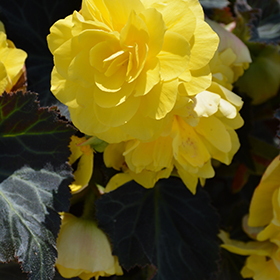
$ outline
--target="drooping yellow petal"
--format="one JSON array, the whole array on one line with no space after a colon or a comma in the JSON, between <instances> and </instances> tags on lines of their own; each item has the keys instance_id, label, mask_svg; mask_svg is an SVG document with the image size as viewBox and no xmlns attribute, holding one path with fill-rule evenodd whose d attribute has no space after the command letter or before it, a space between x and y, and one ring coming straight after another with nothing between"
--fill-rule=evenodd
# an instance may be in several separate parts
<instances>
[{"instance_id":1,"label":"drooping yellow petal","mask_svg":"<svg viewBox=\"0 0 280 280\"><path fill-rule=\"evenodd\" d=\"M229 234L223 231L221 231L218 236L218 237L225 243L220 246L233 253L235 253L241 255L252 255L267 256L271 256L275 248L273 244L269 242L250 241L246 243L241 241L238 241L230 239Z\"/></svg>"},{"instance_id":2,"label":"drooping yellow petal","mask_svg":"<svg viewBox=\"0 0 280 280\"><path fill-rule=\"evenodd\" d=\"M88 280L94 276L96 280L101 276L107 276L115 274L121 275L122 271L119 266L117 258L113 256L110 243L104 232L98 228L95 221L87 220L82 218L78 218L68 213L64 213L61 228L58 236L57 243L58 257L56 261L56 266L63 277L73 277L78 276L82 279Z\"/></svg>"},{"instance_id":3,"label":"drooping yellow petal","mask_svg":"<svg viewBox=\"0 0 280 280\"><path fill-rule=\"evenodd\" d=\"M176 163L175 164L176 168L179 175L182 180L186 186L191 192L193 194L197 193L196 192L196 188L198 183L198 176L195 174L189 172L183 168L180 164Z\"/></svg>"},{"instance_id":4,"label":"drooping yellow petal","mask_svg":"<svg viewBox=\"0 0 280 280\"><path fill-rule=\"evenodd\" d=\"M109 181L106 186L105 191L107 193L116 189L124 184L133 180L133 179L129 173L118 173L112 177Z\"/></svg>"},{"instance_id":5,"label":"drooping yellow petal","mask_svg":"<svg viewBox=\"0 0 280 280\"><path fill-rule=\"evenodd\" d=\"M275 190L279 188L279 184L280 164L279 156L277 156L271 163L266 170L258 186L255 190L251 202L249 212L249 218L248 222L249 226L255 227L260 226L264 226L268 224L272 220L273 216L272 197Z\"/></svg>"},{"instance_id":6,"label":"drooping yellow petal","mask_svg":"<svg viewBox=\"0 0 280 280\"><path fill-rule=\"evenodd\" d=\"M104 162L107 167L112 167L117 170L121 170L124 160L124 158L123 154L125 150L125 144L124 142L120 142L122 143L112 144L108 145L104 151L103 158L104 158Z\"/></svg>"},{"instance_id":7,"label":"drooping yellow petal","mask_svg":"<svg viewBox=\"0 0 280 280\"><path fill-rule=\"evenodd\" d=\"M232 147L232 144L231 139L229 133L226 129L222 122L219 119L212 115L211 117L205 118L206 117L201 118L198 124L195 128L195 129L199 134L203 136L214 146L221 151L226 153L230 151Z\"/></svg>"}]
</instances>

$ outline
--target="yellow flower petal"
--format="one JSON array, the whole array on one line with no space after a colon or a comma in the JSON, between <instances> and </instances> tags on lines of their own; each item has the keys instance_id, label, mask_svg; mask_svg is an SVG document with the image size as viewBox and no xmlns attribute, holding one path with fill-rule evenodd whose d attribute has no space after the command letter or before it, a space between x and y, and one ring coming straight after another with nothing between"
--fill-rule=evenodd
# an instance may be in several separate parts
<instances>
[{"instance_id":1,"label":"yellow flower petal","mask_svg":"<svg viewBox=\"0 0 280 280\"><path fill-rule=\"evenodd\" d=\"M182 89L180 92L181 95L193 96L207 89L211 84L212 77L211 74L208 64L200 69L188 71L186 71L181 75L179 76L182 81Z\"/></svg>"},{"instance_id":2,"label":"yellow flower petal","mask_svg":"<svg viewBox=\"0 0 280 280\"><path fill-rule=\"evenodd\" d=\"M246 243L241 241L231 240L228 233L221 231L218 236L218 237L225 243L220 246L233 253L235 253L241 255L252 255L267 256L271 256L275 248L273 244L272 243L267 241L268 242L251 241Z\"/></svg>"},{"instance_id":3,"label":"yellow flower petal","mask_svg":"<svg viewBox=\"0 0 280 280\"><path fill-rule=\"evenodd\" d=\"M94 221L78 218L68 213L64 213L61 228L58 236L57 243L58 256L56 263L58 270L63 277L73 277L78 276L84 279L89 279L94 276L97 280L99 276L107 276L115 274L121 275L122 271L119 265L116 257L112 255L111 246L107 237L97 226L97 225Z\"/></svg>"},{"instance_id":4,"label":"yellow flower petal","mask_svg":"<svg viewBox=\"0 0 280 280\"><path fill-rule=\"evenodd\" d=\"M142 72L139 76L136 83L134 91L134 95L135 97L142 96L146 95L155 85L159 83L160 79L160 66L158 58L155 58L146 63L145 67Z\"/></svg>"},{"instance_id":5,"label":"yellow flower petal","mask_svg":"<svg viewBox=\"0 0 280 280\"><path fill-rule=\"evenodd\" d=\"M146 25L148 30L149 38L148 45L149 49L148 58L152 58L157 55L160 51L162 47L164 38L164 35L167 29L161 13L159 13L156 9L152 8L142 11L139 16L142 18Z\"/></svg>"},{"instance_id":6,"label":"yellow flower petal","mask_svg":"<svg viewBox=\"0 0 280 280\"><path fill-rule=\"evenodd\" d=\"M7 74L6 69L4 64L0 61L0 94L2 94L4 92L7 85L8 84L7 79Z\"/></svg>"},{"instance_id":7,"label":"yellow flower petal","mask_svg":"<svg viewBox=\"0 0 280 280\"><path fill-rule=\"evenodd\" d=\"M221 99L220 96L214 93L208 91L204 91L199 93L194 97L194 110L198 116L199 117L209 117L214 114L218 111L218 107L220 103Z\"/></svg>"},{"instance_id":8,"label":"yellow flower petal","mask_svg":"<svg viewBox=\"0 0 280 280\"><path fill-rule=\"evenodd\" d=\"M144 9L144 7L140 0L113 0L115 1L109 0L104 0L104 2L106 6L111 17L112 23L112 24L115 30L120 32L127 22L131 13L133 9L137 14L141 13Z\"/></svg>"},{"instance_id":9,"label":"yellow flower petal","mask_svg":"<svg viewBox=\"0 0 280 280\"><path fill-rule=\"evenodd\" d=\"M195 129L199 134L203 136L214 146L221 151L226 153L230 151L232 147L231 137L223 124L219 119L212 115L211 117L205 118L201 118L198 124Z\"/></svg>"},{"instance_id":10,"label":"yellow flower petal","mask_svg":"<svg viewBox=\"0 0 280 280\"><path fill-rule=\"evenodd\" d=\"M279 271L272 260L267 260L265 256L252 255L247 258L246 263L244 267L241 271L241 275L245 278L252 278L255 280L280 280L280 276Z\"/></svg>"},{"instance_id":11,"label":"yellow flower petal","mask_svg":"<svg viewBox=\"0 0 280 280\"><path fill-rule=\"evenodd\" d=\"M195 167L201 167L210 159L210 155L208 151L203 143L193 128L183 121L181 118L177 118L174 122L172 135L173 141L173 150L174 158L183 166L188 163Z\"/></svg>"},{"instance_id":12,"label":"yellow flower petal","mask_svg":"<svg viewBox=\"0 0 280 280\"><path fill-rule=\"evenodd\" d=\"M249 218L248 222L249 226L255 227L260 226L264 226L268 224L272 220L273 216L272 197L275 190L279 188L279 184L280 164L279 156L277 156L271 163L265 172L258 186L255 190L251 202L249 212Z\"/></svg>"},{"instance_id":13,"label":"yellow flower petal","mask_svg":"<svg viewBox=\"0 0 280 280\"><path fill-rule=\"evenodd\" d=\"M122 125L126 123L133 117L137 110L140 104L140 99L130 97L125 101L127 102L122 103L117 106L110 108L102 108L95 104L94 109L98 120L102 123L113 127ZM122 114L125 110L126 114ZM115 117L118 116L118 118Z\"/></svg>"},{"instance_id":14,"label":"yellow flower petal","mask_svg":"<svg viewBox=\"0 0 280 280\"><path fill-rule=\"evenodd\" d=\"M196 193L196 189L198 182L198 176L195 174L193 174L185 170L180 164L176 163L175 164L176 168L179 175L182 180L189 190L194 194Z\"/></svg>"},{"instance_id":15,"label":"yellow flower petal","mask_svg":"<svg viewBox=\"0 0 280 280\"><path fill-rule=\"evenodd\" d=\"M160 61L161 71L161 75L162 79L166 81L171 80L177 77L185 71L188 66L188 64L190 57L190 46L187 40L183 36L171 31L167 31L165 34L164 41L163 45L158 57Z\"/></svg>"},{"instance_id":16,"label":"yellow flower petal","mask_svg":"<svg viewBox=\"0 0 280 280\"><path fill-rule=\"evenodd\" d=\"M109 180L109 181L106 186L105 191L107 193L116 189L126 183L133 180L133 179L130 174L126 173L119 173L115 175Z\"/></svg>"},{"instance_id":17,"label":"yellow flower petal","mask_svg":"<svg viewBox=\"0 0 280 280\"><path fill-rule=\"evenodd\" d=\"M160 83L154 86L150 92L145 96L143 101L146 104L145 111L142 113L154 119L158 120L164 118L173 108L175 104L177 97L178 81L176 80L172 80L174 81L164 82Z\"/></svg>"},{"instance_id":18,"label":"yellow flower petal","mask_svg":"<svg viewBox=\"0 0 280 280\"><path fill-rule=\"evenodd\" d=\"M53 53L64 43L72 38L72 34L71 30L73 26L72 19L72 15L68 15L65 19L58 20L50 29L50 33L51 32L47 37L48 45L51 52Z\"/></svg>"},{"instance_id":19,"label":"yellow flower petal","mask_svg":"<svg viewBox=\"0 0 280 280\"><path fill-rule=\"evenodd\" d=\"M201 68L207 64L213 56L214 55L212 51L210 50L209 45L212 47L217 49L219 43L219 39L215 32L212 30L208 24L201 20L197 19L197 21L196 28L194 33L195 39L195 45L194 43L191 49L191 56L189 64L190 69L196 70Z\"/></svg>"}]
</instances>

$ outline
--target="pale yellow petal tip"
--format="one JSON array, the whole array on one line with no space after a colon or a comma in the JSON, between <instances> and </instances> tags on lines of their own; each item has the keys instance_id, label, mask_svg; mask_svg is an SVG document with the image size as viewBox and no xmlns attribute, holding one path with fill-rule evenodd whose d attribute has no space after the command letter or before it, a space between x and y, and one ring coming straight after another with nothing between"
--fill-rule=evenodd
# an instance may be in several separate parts
<instances>
[{"instance_id":1,"label":"pale yellow petal tip","mask_svg":"<svg viewBox=\"0 0 280 280\"><path fill-rule=\"evenodd\" d=\"M70 142L69 146L71 153L69 158L69 162L71 165L78 161L77 167L73 174L74 176L74 182L69 186L71 190L72 194L76 194L86 188L91 178L93 172L94 152L92 148L88 145L80 145L86 141L85 137L80 138L74 135L73 135Z\"/></svg>"},{"instance_id":2,"label":"pale yellow petal tip","mask_svg":"<svg viewBox=\"0 0 280 280\"><path fill-rule=\"evenodd\" d=\"M4 24L0 21L0 32L6 33L5 30Z\"/></svg>"}]
</instances>

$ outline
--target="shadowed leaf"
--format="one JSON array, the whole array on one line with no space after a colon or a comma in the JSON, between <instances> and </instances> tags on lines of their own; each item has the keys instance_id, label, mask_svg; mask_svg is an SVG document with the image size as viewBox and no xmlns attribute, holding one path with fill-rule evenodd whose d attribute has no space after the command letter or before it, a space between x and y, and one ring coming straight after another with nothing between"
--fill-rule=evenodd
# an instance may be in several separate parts
<instances>
[{"instance_id":1,"label":"shadowed leaf","mask_svg":"<svg viewBox=\"0 0 280 280\"><path fill-rule=\"evenodd\" d=\"M157 274L153 279L161 280L180 279L185 280L187 275L188 280L206 279L217 269L216 264L218 257L219 246L216 242L216 236L218 232L218 218L214 209L209 204L208 195L199 188L196 195L192 195L180 179L172 177L167 180L160 180L153 189L146 189L134 182L128 183L116 190L102 196L100 200L96 202L99 224L110 237L113 244L113 253L117 255L121 264L127 269L137 265L154 264L157 268Z\"/></svg>"}]
</instances>

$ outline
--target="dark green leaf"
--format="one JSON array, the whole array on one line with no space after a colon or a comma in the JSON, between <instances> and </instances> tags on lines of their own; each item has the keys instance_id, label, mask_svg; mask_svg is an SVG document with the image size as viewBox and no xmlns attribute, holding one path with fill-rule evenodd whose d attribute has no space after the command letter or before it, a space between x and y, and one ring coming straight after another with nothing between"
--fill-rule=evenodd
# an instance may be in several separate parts
<instances>
[{"instance_id":1,"label":"dark green leaf","mask_svg":"<svg viewBox=\"0 0 280 280\"><path fill-rule=\"evenodd\" d=\"M235 10L238 16L237 26L235 32L239 37L245 41L258 42L269 44L271 43L276 44L280 42L280 5L279 1L275 0L269 0L265 1L261 0L236 0L235 5Z\"/></svg>"},{"instance_id":2,"label":"dark green leaf","mask_svg":"<svg viewBox=\"0 0 280 280\"><path fill-rule=\"evenodd\" d=\"M244 265L246 257L234 254L229 252L224 249L221 249L221 255L220 270L218 274L216 275L215 280L241 280L245 279L241 276L240 272L242 268ZM250 280L252 278L246 278L246 280Z\"/></svg>"},{"instance_id":3,"label":"dark green leaf","mask_svg":"<svg viewBox=\"0 0 280 280\"><path fill-rule=\"evenodd\" d=\"M21 271L19 264L14 262L10 262L12 263L4 264L0 263L0 279L3 280L25 280L27 279L27 275Z\"/></svg>"},{"instance_id":4,"label":"dark green leaf","mask_svg":"<svg viewBox=\"0 0 280 280\"><path fill-rule=\"evenodd\" d=\"M50 166L39 171L35 171L29 167L24 167L17 171L11 176L0 184L0 230L1 234L0 247L0 262L7 262L11 260L16 260L21 263L22 268L24 272L29 272L29 280L43 280L52 279L54 275L54 265L57 254L56 251L56 240L60 225L60 218L58 212L67 211L69 207L70 190L68 186L72 178L71 177L70 167L64 166L62 170L54 172Z\"/></svg>"},{"instance_id":5,"label":"dark green leaf","mask_svg":"<svg viewBox=\"0 0 280 280\"><path fill-rule=\"evenodd\" d=\"M40 94L40 101L42 105L51 105L57 102L50 91L50 75L53 65L53 58L47 47L46 37L49 33L49 29L54 22L71 14L75 10L79 10L81 6L81 0L8 0L6 1L0 1L0 20L3 21L9 39L10 39L15 43L17 47L22 49L28 53L28 57L26 62L29 90L39 92Z\"/></svg>"},{"instance_id":6,"label":"dark green leaf","mask_svg":"<svg viewBox=\"0 0 280 280\"><path fill-rule=\"evenodd\" d=\"M207 279L216 269L216 263L219 247L215 240L218 232L218 218L215 211L209 204L209 199L207 194L199 188L196 195L192 195L180 179L172 177L167 180L160 180L153 189L146 189L133 182L128 183L116 190L102 196L100 200L96 202L99 224L109 235L113 244L113 253L117 255L121 264L127 269L137 265L153 264L157 267L158 271L154 279L161 280L177 279L188 280Z\"/></svg>"},{"instance_id":7,"label":"dark green leaf","mask_svg":"<svg viewBox=\"0 0 280 280\"><path fill-rule=\"evenodd\" d=\"M225 0L201 0L199 1L200 3L203 7L203 8L208 9L217 8L221 9L227 7L229 5L229 1Z\"/></svg>"},{"instance_id":8,"label":"dark green leaf","mask_svg":"<svg viewBox=\"0 0 280 280\"><path fill-rule=\"evenodd\" d=\"M58 120L58 113L52 108L40 108L36 99L36 94L28 92L27 94L18 93L10 95L5 93L0 97L0 152L1 156L0 169L0 182L12 174L16 170L27 164L34 169L41 169L48 163L52 164L55 168L60 166L66 162L70 154L68 146L70 140L70 136L74 133L74 129L65 122Z\"/></svg>"}]
</instances>

